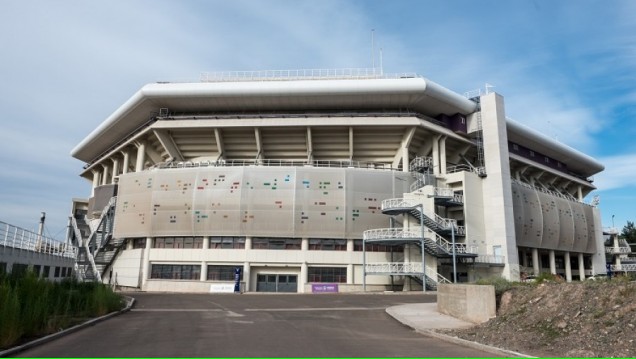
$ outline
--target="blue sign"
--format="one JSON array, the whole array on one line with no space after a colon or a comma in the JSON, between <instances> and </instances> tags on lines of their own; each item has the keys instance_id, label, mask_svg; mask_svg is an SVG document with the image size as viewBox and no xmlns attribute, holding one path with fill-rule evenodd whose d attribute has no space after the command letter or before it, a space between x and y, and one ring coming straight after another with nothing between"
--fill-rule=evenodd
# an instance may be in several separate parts
<instances>
[{"instance_id":1,"label":"blue sign","mask_svg":"<svg viewBox=\"0 0 636 359\"><path fill-rule=\"evenodd\" d=\"M236 267L234 271L235 284L234 285L234 292L236 293L240 293L240 280L242 268L240 267Z\"/></svg>"}]
</instances>

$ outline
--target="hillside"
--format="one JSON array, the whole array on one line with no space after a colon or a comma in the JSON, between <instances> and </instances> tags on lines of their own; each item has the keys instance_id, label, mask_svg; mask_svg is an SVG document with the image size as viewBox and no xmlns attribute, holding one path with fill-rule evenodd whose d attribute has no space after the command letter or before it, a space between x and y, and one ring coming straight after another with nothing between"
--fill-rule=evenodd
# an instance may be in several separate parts
<instances>
[{"instance_id":1,"label":"hillside","mask_svg":"<svg viewBox=\"0 0 636 359\"><path fill-rule=\"evenodd\" d=\"M576 283L546 283L515 287L502 295L497 317L484 324L468 329L451 331L446 333L470 340L531 355L545 357L636 357L636 283L624 280L590 281Z\"/></svg>"}]
</instances>

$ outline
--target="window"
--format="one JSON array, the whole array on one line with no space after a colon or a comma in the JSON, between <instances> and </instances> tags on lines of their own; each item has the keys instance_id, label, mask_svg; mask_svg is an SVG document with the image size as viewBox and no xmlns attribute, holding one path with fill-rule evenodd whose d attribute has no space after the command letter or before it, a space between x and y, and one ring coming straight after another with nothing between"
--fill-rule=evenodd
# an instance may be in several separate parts
<instances>
[{"instance_id":1,"label":"window","mask_svg":"<svg viewBox=\"0 0 636 359\"><path fill-rule=\"evenodd\" d=\"M132 239L133 245L133 249L142 249L146 247L146 238L134 238Z\"/></svg>"},{"instance_id":2,"label":"window","mask_svg":"<svg viewBox=\"0 0 636 359\"><path fill-rule=\"evenodd\" d=\"M271 238L257 237L252 239L252 249L259 249L282 250L301 250L301 238Z\"/></svg>"},{"instance_id":3,"label":"window","mask_svg":"<svg viewBox=\"0 0 636 359\"><path fill-rule=\"evenodd\" d=\"M159 248L180 249L185 248L189 249L196 248L202 248L203 237L158 237L154 239L154 244L153 248Z\"/></svg>"},{"instance_id":4,"label":"window","mask_svg":"<svg viewBox=\"0 0 636 359\"><path fill-rule=\"evenodd\" d=\"M34 265L33 267L33 271L35 275L39 277L40 275L41 269L41 265ZM1 268L0 271L1 273Z\"/></svg>"},{"instance_id":5,"label":"window","mask_svg":"<svg viewBox=\"0 0 636 359\"><path fill-rule=\"evenodd\" d=\"M54 272L54 278L58 278L60 275L60 267L55 267Z\"/></svg>"},{"instance_id":6,"label":"window","mask_svg":"<svg viewBox=\"0 0 636 359\"><path fill-rule=\"evenodd\" d=\"M512 144L513 150L518 151L519 149L519 148L517 144L513 144L513 146Z\"/></svg>"},{"instance_id":7,"label":"window","mask_svg":"<svg viewBox=\"0 0 636 359\"><path fill-rule=\"evenodd\" d=\"M535 156L535 152L533 151L529 151L530 156L533 157Z\"/></svg>"},{"instance_id":8,"label":"window","mask_svg":"<svg viewBox=\"0 0 636 359\"><path fill-rule=\"evenodd\" d=\"M43 269L43 271L42 275L44 278L48 278L50 274L50 266L44 266Z\"/></svg>"},{"instance_id":9,"label":"window","mask_svg":"<svg viewBox=\"0 0 636 359\"><path fill-rule=\"evenodd\" d=\"M403 245L395 245L391 246L387 245L372 243L366 243L365 248L366 252L403 252ZM362 240L354 240L354 251L363 251L363 245Z\"/></svg>"},{"instance_id":10,"label":"window","mask_svg":"<svg viewBox=\"0 0 636 359\"><path fill-rule=\"evenodd\" d=\"M7 269L7 263L5 262L0 262L0 274L6 273Z\"/></svg>"},{"instance_id":11,"label":"window","mask_svg":"<svg viewBox=\"0 0 636 359\"><path fill-rule=\"evenodd\" d=\"M182 265L160 264L152 264L151 269L151 279L165 279L188 280L199 280L201 275L201 265Z\"/></svg>"},{"instance_id":12,"label":"window","mask_svg":"<svg viewBox=\"0 0 636 359\"><path fill-rule=\"evenodd\" d=\"M347 239L309 239L309 250L321 250L342 251L346 251L347 247Z\"/></svg>"},{"instance_id":13,"label":"window","mask_svg":"<svg viewBox=\"0 0 636 359\"><path fill-rule=\"evenodd\" d=\"M546 164L547 163L550 163L550 161L549 157L545 156L544 160Z\"/></svg>"},{"instance_id":14,"label":"window","mask_svg":"<svg viewBox=\"0 0 636 359\"><path fill-rule=\"evenodd\" d=\"M209 248L220 249L245 249L245 237L233 237L227 236L225 237L211 237L209 240Z\"/></svg>"},{"instance_id":15,"label":"window","mask_svg":"<svg viewBox=\"0 0 636 359\"><path fill-rule=\"evenodd\" d=\"M235 271L236 268L239 267L241 268L240 280L243 280L243 266L221 265L207 265L207 280L216 281L234 281Z\"/></svg>"},{"instance_id":16,"label":"window","mask_svg":"<svg viewBox=\"0 0 636 359\"><path fill-rule=\"evenodd\" d=\"M347 269L342 267L308 267L308 282L313 283L347 283Z\"/></svg>"}]
</instances>

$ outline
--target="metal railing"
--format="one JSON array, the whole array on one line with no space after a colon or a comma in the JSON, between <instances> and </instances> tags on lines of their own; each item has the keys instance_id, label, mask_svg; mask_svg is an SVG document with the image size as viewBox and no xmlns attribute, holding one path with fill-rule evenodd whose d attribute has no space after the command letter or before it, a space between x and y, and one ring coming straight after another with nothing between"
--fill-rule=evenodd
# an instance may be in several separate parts
<instances>
[{"instance_id":1,"label":"metal railing","mask_svg":"<svg viewBox=\"0 0 636 359\"><path fill-rule=\"evenodd\" d=\"M311 161L303 160L275 159L233 159L231 160L205 161L196 162L194 161L168 162L156 164L153 168L165 169L182 168L213 167L259 166L283 167L281 166L300 167L306 166L317 167L342 168L359 168L370 169L397 170L388 163L356 161L338 160L315 160Z\"/></svg>"},{"instance_id":2,"label":"metal railing","mask_svg":"<svg viewBox=\"0 0 636 359\"><path fill-rule=\"evenodd\" d=\"M565 194L547 189L543 187L539 187L531 185L527 183L520 181L513 177L511 177L511 182L527 188L542 192L546 194L565 199L574 202L590 205L584 202L580 201L573 196L569 194Z\"/></svg>"},{"instance_id":3,"label":"metal railing","mask_svg":"<svg viewBox=\"0 0 636 359\"><path fill-rule=\"evenodd\" d=\"M606 254L625 254L630 253L632 252L630 247L606 247Z\"/></svg>"},{"instance_id":4,"label":"metal railing","mask_svg":"<svg viewBox=\"0 0 636 359\"><path fill-rule=\"evenodd\" d=\"M453 189L449 188L434 187L434 196L437 197L448 197L452 198L453 201L459 203L463 203L463 195L461 194L456 194Z\"/></svg>"},{"instance_id":5,"label":"metal railing","mask_svg":"<svg viewBox=\"0 0 636 359\"><path fill-rule=\"evenodd\" d=\"M628 264L612 265L611 264L611 268L613 271L626 272L636 272L636 264L633 264L632 263Z\"/></svg>"},{"instance_id":6,"label":"metal railing","mask_svg":"<svg viewBox=\"0 0 636 359\"><path fill-rule=\"evenodd\" d=\"M422 235L421 231L417 230L413 230L401 228L384 228L380 229L375 229L367 230L363 232L363 240L389 240L412 239L422 239Z\"/></svg>"},{"instance_id":7,"label":"metal railing","mask_svg":"<svg viewBox=\"0 0 636 359\"><path fill-rule=\"evenodd\" d=\"M367 263L365 266L365 273L370 274L396 274L413 275L424 274L423 268L423 264L419 262L411 262L407 263L401 262L382 262L378 263ZM452 282L435 271L427 267L426 266L425 271L426 276L433 279L438 283L450 283Z\"/></svg>"},{"instance_id":8,"label":"metal railing","mask_svg":"<svg viewBox=\"0 0 636 359\"><path fill-rule=\"evenodd\" d=\"M409 164L409 169L412 173L413 172L417 169L422 168L432 168L434 165L433 158L431 157L415 157Z\"/></svg>"},{"instance_id":9,"label":"metal railing","mask_svg":"<svg viewBox=\"0 0 636 359\"><path fill-rule=\"evenodd\" d=\"M505 256L493 255L485 255L481 254L474 258L474 262L476 263L493 264L505 264Z\"/></svg>"},{"instance_id":10,"label":"metal railing","mask_svg":"<svg viewBox=\"0 0 636 359\"><path fill-rule=\"evenodd\" d=\"M282 81L305 80L344 79L389 79L412 78L421 78L423 77L415 73L399 73L385 74L381 68L344 68L340 69L301 69L279 70L237 71L202 72L200 76L200 82L230 82L253 81Z\"/></svg>"},{"instance_id":11,"label":"metal railing","mask_svg":"<svg viewBox=\"0 0 636 359\"><path fill-rule=\"evenodd\" d=\"M425 234L427 238L432 236L437 245L441 247L446 253L453 253L453 244L435 232L430 231ZM476 254L478 249L477 246L469 246L464 243L455 243L455 253L460 254Z\"/></svg>"},{"instance_id":12,"label":"metal railing","mask_svg":"<svg viewBox=\"0 0 636 359\"><path fill-rule=\"evenodd\" d=\"M77 252L76 248L63 242L40 235L37 233L0 221L0 245L6 247L20 249L40 253L69 258L75 258Z\"/></svg>"},{"instance_id":13,"label":"metal railing","mask_svg":"<svg viewBox=\"0 0 636 359\"><path fill-rule=\"evenodd\" d=\"M390 199L382 200L381 206L381 210L386 210L400 208L413 208L419 206L420 204L418 201L401 198L394 198Z\"/></svg>"},{"instance_id":14,"label":"metal railing","mask_svg":"<svg viewBox=\"0 0 636 359\"><path fill-rule=\"evenodd\" d=\"M485 175L486 173L485 167L473 167L468 165L462 164L458 164L460 165L456 165L447 167L446 173L467 172L471 172L481 176Z\"/></svg>"}]
</instances>

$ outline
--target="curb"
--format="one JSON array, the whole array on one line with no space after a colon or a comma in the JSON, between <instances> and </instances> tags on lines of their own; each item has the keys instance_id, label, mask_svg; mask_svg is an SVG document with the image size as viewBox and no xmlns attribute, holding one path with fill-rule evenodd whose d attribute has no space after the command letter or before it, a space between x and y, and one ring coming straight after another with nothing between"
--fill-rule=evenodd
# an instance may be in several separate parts
<instances>
[{"instance_id":1,"label":"curb","mask_svg":"<svg viewBox=\"0 0 636 359\"><path fill-rule=\"evenodd\" d=\"M110 313L100 317L94 318L85 322L46 336L29 342L22 345L5 350L0 352L0 357L5 357L34 347L51 341L63 336L70 334L86 327L94 325L102 321L129 311L133 306L135 302L135 298L124 296L126 303L126 307L118 311Z\"/></svg>"},{"instance_id":2,"label":"curb","mask_svg":"<svg viewBox=\"0 0 636 359\"><path fill-rule=\"evenodd\" d=\"M513 351L492 346L484 344L437 332L431 329L418 329L409 321L404 318L400 318L399 315L395 315L391 309L391 306L384 311L397 321L406 326L412 329L417 333L456 344L458 344L487 352L493 354L501 355L505 357L538 358L537 357Z\"/></svg>"}]
</instances>

